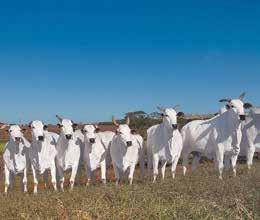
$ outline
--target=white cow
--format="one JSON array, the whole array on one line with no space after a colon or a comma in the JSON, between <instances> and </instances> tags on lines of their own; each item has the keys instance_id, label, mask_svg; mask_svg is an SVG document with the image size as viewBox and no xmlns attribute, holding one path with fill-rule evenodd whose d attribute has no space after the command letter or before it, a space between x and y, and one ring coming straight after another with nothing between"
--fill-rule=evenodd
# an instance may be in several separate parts
<instances>
[{"instance_id":1,"label":"white cow","mask_svg":"<svg viewBox=\"0 0 260 220\"><path fill-rule=\"evenodd\" d=\"M242 130L243 138L242 136L241 146L241 150L240 155L242 156L246 156L247 158L247 163L248 169L251 169L253 163L253 159L255 152L260 152L260 107L251 109L249 113L244 126Z\"/></svg>"},{"instance_id":2,"label":"white cow","mask_svg":"<svg viewBox=\"0 0 260 220\"><path fill-rule=\"evenodd\" d=\"M81 157L81 153L84 147L82 140L84 139L83 135L80 130L76 130L77 124L73 123L71 120L67 119L62 119L61 117L57 116L58 119L60 123L59 125L61 129L61 132L56 146L57 152L56 163L58 175L58 181L60 182L60 186L62 191L64 190L64 172L71 169L72 170L70 180L70 185L71 191L74 187L75 181L76 176L78 172Z\"/></svg>"},{"instance_id":3,"label":"white cow","mask_svg":"<svg viewBox=\"0 0 260 220\"><path fill-rule=\"evenodd\" d=\"M113 122L117 127L117 131L112 141L110 151L113 165L116 179L116 185L118 185L120 181L128 170L128 179L131 186L133 182L134 173L136 165L139 161L141 170L141 174L142 180L144 177L144 157L143 142L143 138L139 135L132 133L129 127L130 121L128 117L125 124L119 125L113 117Z\"/></svg>"},{"instance_id":4,"label":"white cow","mask_svg":"<svg viewBox=\"0 0 260 220\"><path fill-rule=\"evenodd\" d=\"M44 175L45 185L47 188L48 178L48 169L51 173L52 183L55 191L57 191L56 176L56 170L55 159L57 154L56 147L57 142L59 137L56 133L48 132L48 126L45 125L40 121L37 120L30 123L29 126L31 129L32 137L32 141L31 146L29 150L29 155L33 174L34 182L34 193L37 193L38 189L38 175Z\"/></svg>"},{"instance_id":5,"label":"white cow","mask_svg":"<svg viewBox=\"0 0 260 220\"><path fill-rule=\"evenodd\" d=\"M88 186L92 179L93 181L93 173L96 169L100 167L101 169L101 178L103 183L106 184L106 171L107 167L111 164L110 152L110 148L112 140L115 134L112 132L108 131L104 132L100 132L99 128L95 125L88 124L90 125L85 125L83 129L82 128L82 132L84 135L84 142L85 146L84 151L84 161L85 165L86 175L88 179L87 184Z\"/></svg>"},{"instance_id":6,"label":"white cow","mask_svg":"<svg viewBox=\"0 0 260 220\"><path fill-rule=\"evenodd\" d=\"M148 135L147 141L148 163L148 172L151 177L151 170L153 166L153 182L155 182L157 178L158 174L158 170L159 162L162 161L162 178L164 181L165 175L165 169L168 161L172 164L172 177L175 178L177 164L181 155L183 144L182 137L178 129L177 122L177 116L181 116L184 114L181 112L177 113L174 108L168 108L164 109L158 107L161 113L163 118L163 122L159 125L155 125L148 129L147 133Z\"/></svg>"},{"instance_id":7,"label":"white cow","mask_svg":"<svg viewBox=\"0 0 260 220\"><path fill-rule=\"evenodd\" d=\"M183 169L184 175L186 174L188 162L189 155L191 152L195 152L193 156L194 156L192 169L195 170L199 162L201 154L203 154L207 157L211 159L215 159L216 164L219 172L219 178L222 179L223 168L223 164L224 156L230 157L234 176L236 176L236 164L237 160L240 150L240 145L242 137L241 123L246 118L244 109L252 107L252 105L248 103L244 103L239 99L223 99L219 102L227 102L228 110L220 114L209 120L199 120L193 121L184 126L182 130L183 140L184 144L183 149Z\"/></svg>"},{"instance_id":8,"label":"white cow","mask_svg":"<svg viewBox=\"0 0 260 220\"><path fill-rule=\"evenodd\" d=\"M24 137L21 128L17 125L11 125L8 131L10 135L10 139L9 140L5 146L3 157L5 166L5 192L6 194L10 185L13 185L14 176L17 175L21 175L21 185L22 191L27 192L27 171L29 163L29 159L28 152L30 145L30 144Z\"/></svg>"}]
</instances>

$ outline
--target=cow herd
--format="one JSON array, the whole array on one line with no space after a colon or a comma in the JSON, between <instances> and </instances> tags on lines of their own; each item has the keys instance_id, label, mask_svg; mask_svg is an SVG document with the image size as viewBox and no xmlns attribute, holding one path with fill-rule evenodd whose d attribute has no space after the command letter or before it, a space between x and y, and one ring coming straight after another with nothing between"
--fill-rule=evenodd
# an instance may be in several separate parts
<instances>
[{"instance_id":1,"label":"cow herd","mask_svg":"<svg viewBox=\"0 0 260 220\"><path fill-rule=\"evenodd\" d=\"M171 108L164 108L158 107L162 118L162 123L151 127L147 132L147 147L145 151L143 138L130 128L130 119L126 118L125 123L119 124L113 116L112 122L117 127L116 132L107 131L101 132L98 126L93 124L87 124L81 129L71 120L56 116L58 120L61 131L59 135L48 131L48 127L40 121L32 121L29 125L32 136L32 143L28 142L23 135L23 130L17 125L3 125L0 129L7 128L10 138L5 147L3 155L5 178L5 194L13 184L14 178L18 174L21 178L21 190L27 193L27 177L28 169L32 170L34 185L34 193L38 193L38 178L42 175L47 186L49 172L54 190L64 190L65 172L70 171L70 189L74 188L76 179L81 175L81 167L85 167L87 186L95 181L93 172L100 168L102 184L107 184L107 169L112 164L117 185L126 177L132 185L136 166L139 163L141 179L145 178L145 158L147 158L147 165L148 175L155 183L161 168L162 179L165 178L166 165L171 163L172 178L175 178L177 165L181 157L183 165L183 175L186 175L189 159L192 154L192 171L196 169L202 156L212 159L219 174L219 178L222 179L224 166L231 167L234 176L236 176L236 164L239 155L246 156L248 169L252 167L254 153L260 151L260 108L253 107L250 103L243 103L244 93L236 99L225 99L219 100L226 105L212 118L208 120L196 120L188 123L179 132L178 118L183 116L183 112L177 112L177 107Z\"/></svg>"}]
</instances>

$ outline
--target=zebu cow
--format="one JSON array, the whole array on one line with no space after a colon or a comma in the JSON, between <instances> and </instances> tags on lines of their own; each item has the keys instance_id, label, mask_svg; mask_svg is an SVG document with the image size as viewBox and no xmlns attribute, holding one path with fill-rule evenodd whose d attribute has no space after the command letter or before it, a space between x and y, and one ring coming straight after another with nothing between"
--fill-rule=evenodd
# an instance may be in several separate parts
<instances>
[{"instance_id":1,"label":"zebu cow","mask_svg":"<svg viewBox=\"0 0 260 220\"><path fill-rule=\"evenodd\" d=\"M255 152L260 152L260 108L252 108L249 113L244 126L243 125L242 133L243 135L241 143L241 150L240 155L242 156L246 156L247 158L247 163L248 169L251 169L253 163L253 159Z\"/></svg>"},{"instance_id":2,"label":"zebu cow","mask_svg":"<svg viewBox=\"0 0 260 220\"><path fill-rule=\"evenodd\" d=\"M143 142L143 138L139 135L138 135L131 131L129 127L130 119L127 117L125 124L119 125L113 116L112 122L117 126L117 131L112 141L110 151L113 165L116 179L116 185L118 185L120 180L121 180L127 171L129 170L128 179L131 186L133 182L134 173L136 165L139 162L141 170L141 175L144 179L144 159Z\"/></svg>"},{"instance_id":3,"label":"zebu cow","mask_svg":"<svg viewBox=\"0 0 260 220\"><path fill-rule=\"evenodd\" d=\"M67 119L63 119L57 115L56 117L57 117L60 123L59 126L61 128L61 132L56 146L57 154L56 159L56 163L58 175L58 181L60 182L60 186L62 191L64 190L64 172L70 169L72 170L70 180L70 186L71 190L74 188L75 180L79 167L81 157L84 146L82 140L84 139L83 135L80 130L76 130L77 124L73 123L71 120Z\"/></svg>"},{"instance_id":4,"label":"zebu cow","mask_svg":"<svg viewBox=\"0 0 260 220\"><path fill-rule=\"evenodd\" d=\"M148 172L151 177L151 170L153 166L153 182L155 182L157 178L158 174L158 170L159 162L162 161L162 178L164 181L165 175L165 169L168 161L172 164L172 177L175 178L176 167L182 152L183 144L182 137L178 129L177 121L177 117L184 114L181 112L177 113L174 108L167 108L165 109L157 107L161 113L163 118L163 122L159 125L155 125L148 129L147 133L148 135L147 141L148 163Z\"/></svg>"},{"instance_id":5,"label":"zebu cow","mask_svg":"<svg viewBox=\"0 0 260 220\"><path fill-rule=\"evenodd\" d=\"M201 120L193 121L184 126L182 130L183 139L184 143L183 152L183 171L185 176L187 168L189 155L191 152L195 152L194 156L193 165L193 170L195 170L198 163L200 159L201 154L203 154L209 158L214 158L218 168L219 172L219 178L222 179L224 155L228 155L231 159L231 164L233 171L234 176L236 176L236 166L237 158L239 154L240 150L240 145L242 137L241 124L246 118L244 109L252 107L252 105L248 103L244 103L239 99L223 99L219 102L226 102L229 109L225 112L209 120Z\"/></svg>"},{"instance_id":6,"label":"zebu cow","mask_svg":"<svg viewBox=\"0 0 260 220\"><path fill-rule=\"evenodd\" d=\"M82 128L82 132L84 135L84 142L85 146L84 151L84 160L86 173L87 179L88 177L87 186L93 179L93 171L100 167L101 169L101 179L104 184L106 184L106 171L107 167L111 164L110 152L110 148L112 140L115 134L114 133L109 131L105 132L100 132L99 128L95 125L85 125L83 129Z\"/></svg>"},{"instance_id":7,"label":"zebu cow","mask_svg":"<svg viewBox=\"0 0 260 220\"><path fill-rule=\"evenodd\" d=\"M56 177L56 171L55 158L57 154L56 147L57 142L59 137L56 133L48 132L48 126L44 125L41 121L34 121L29 124L29 126L31 129L32 137L32 141L31 146L29 150L29 155L33 174L34 182L34 193L37 193L38 189L38 175L44 175L45 185L47 187L48 179L48 169L51 173L52 183L55 191L57 190Z\"/></svg>"},{"instance_id":8,"label":"zebu cow","mask_svg":"<svg viewBox=\"0 0 260 220\"><path fill-rule=\"evenodd\" d=\"M27 171L29 164L29 159L28 152L30 145L30 144L24 137L21 128L17 125L11 125L8 131L10 135L10 139L9 140L5 146L3 157L5 166L5 192L6 194L10 185L13 185L14 176L17 175L21 175L21 185L22 191L27 192Z\"/></svg>"}]
</instances>

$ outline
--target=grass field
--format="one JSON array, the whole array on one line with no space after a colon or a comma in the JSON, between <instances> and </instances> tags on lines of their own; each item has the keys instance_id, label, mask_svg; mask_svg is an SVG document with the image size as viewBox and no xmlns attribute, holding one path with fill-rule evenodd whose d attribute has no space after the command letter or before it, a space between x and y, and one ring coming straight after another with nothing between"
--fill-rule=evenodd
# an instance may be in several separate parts
<instances>
[{"instance_id":1,"label":"grass field","mask_svg":"<svg viewBox=\"0 0 260 220\"><path fill-rule=\"evenodd\" d=\"M148 181L142 183L137 179L133 186L126 185L115 188L114 183L110 183L106 186L98 185L89 187L81 186L77 187L73 192L67 191L64 193L55 193L41 189L39 195L35 196L31 194L32 184L30 181L30 193L26 195L19 193L18 186L6 196L0 193L0 219L260 219L260 162L256 162L252 171L248 172L245 165L239 165L238 173L238 177L232 179L231 174L226 173L224 181L219 181L211 164L206 163L200 166L199 171L184 178L179 170L176 180L171 180L169 171L165 182L160 181L156 184L152 184ZM4 186L2 180L0 186L2 191Z\"/></svg>"}]
</instances>

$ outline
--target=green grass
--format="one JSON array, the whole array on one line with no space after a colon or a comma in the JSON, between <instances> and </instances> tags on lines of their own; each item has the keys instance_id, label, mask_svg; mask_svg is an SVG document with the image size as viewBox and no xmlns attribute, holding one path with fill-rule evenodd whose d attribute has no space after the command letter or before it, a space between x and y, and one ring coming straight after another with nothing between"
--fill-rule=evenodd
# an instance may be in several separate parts
<instances>
[{"instance_id":1,"label":"green grass","mask_svg":"<svg viewBox=\"0 0 260 220\"><path fill-rule=\"evenodd\" d=\"M230 173L226 173L223 181L218 180L217 176L211 165L207 164L201 165L197 173L191 174L184 178L179 170L176 180L171 180L169 167L167 170L168 174L165 182L160 181L155 184L151 184L147 179L145 183L141 183L137 178L133 186L126 185L116 188L112 182L105 186L99 185L87 187L83 186L78 187L72 192L68 191L55 193L41 189L39 195L35 196L31 194L32 184L30 179L30 193L27 195L20 193L16 184L15 190L7 195L0 194L0 219L260 219L260 162L256 162L252 171L248 172L245 165L239 165L238 172L238 177L232 178ZM2 182L0 185L2 191L4 186Z\"/></svg>"}]
</instances>

